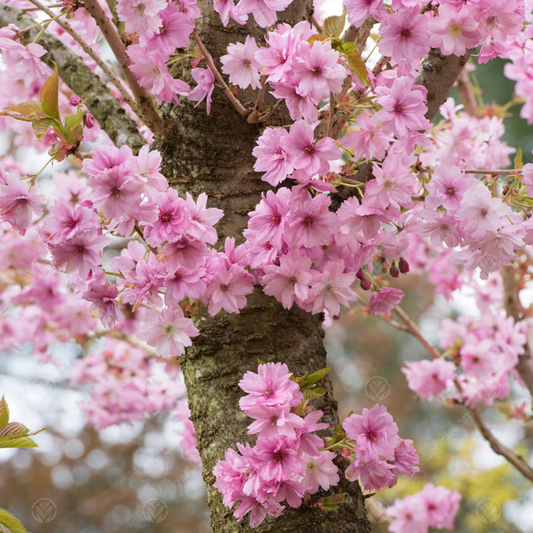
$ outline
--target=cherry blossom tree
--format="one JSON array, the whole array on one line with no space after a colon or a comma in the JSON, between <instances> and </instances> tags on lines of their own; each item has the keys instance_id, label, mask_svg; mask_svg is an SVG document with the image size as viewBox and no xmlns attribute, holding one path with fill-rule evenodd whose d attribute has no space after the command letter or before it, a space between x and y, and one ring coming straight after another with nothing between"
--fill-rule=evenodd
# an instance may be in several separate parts
<instances>
[{"instance_id":1,"label":"cherry blossom tree","mask_svg":"<svg viewBox=\"0 0 533 533\"><path fill-rule=\"evenodd\" d=\"M183 424L183 446L204 471L213 531L362 533L370 530L367 514L374 493L420 471L416 447L382 404L339 420L323 342L324 328L347 310L375 315L418 340L429 358L404 365L406 382L419 397L467 411L490 447L531 482L533 470L527 459L500 442L485 422L484 411L508 396L512 383L533 393L533 363L530 343L531 313L523 296L531 289L533 168L503 140L503 118L483 106L470 79L473 54L481 64L499 56L507 60L503 74L515 82L521 118L533 123L532 0L344 0L343 14L324 18L310 0L69 0L48 4L40 0L0 1L1 104L0 123L14 146L48 154L44 169L31 174L26 159L5 156L0 166L0 349L8 351L31 339L34 356L42 363L54 362L54 345L74 340L83 354L67 372L73 385L90 385L92 399L81 407L97 430L167 409ZM439 348L430 343L402 306L404 294L394 280L404 275L427 275L436 293L448 299L465 288L474 293L480 317L446 318L439 326ZM433 528L452 530L462 495L429 482L420 492L397 501L389 510L389 531L423 533ZM0 513L0 529L24 531L13 516ZM515 405L507 416L529 421L525 406ZM457 82L461 103L448 96Z\"/></svg>"}]
</instances>

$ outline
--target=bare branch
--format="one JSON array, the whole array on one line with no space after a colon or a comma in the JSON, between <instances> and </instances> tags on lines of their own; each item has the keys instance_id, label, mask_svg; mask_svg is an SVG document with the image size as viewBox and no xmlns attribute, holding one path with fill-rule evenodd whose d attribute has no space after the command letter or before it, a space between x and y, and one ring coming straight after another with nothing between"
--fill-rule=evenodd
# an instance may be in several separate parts
<instances>
[{"instance_id":1,"label":"bare branch","mask_svg":"<svg viewBox=\"0 0 533 533\"><path fill-rule=\"evenodd\" d=\"M122 96L124 100L132 109L137 115L138 113L137 106L117 76L83 39L70 25L69 23L59 18L54 18L55 16L54 12L41 2L38 0L28 0L39 9L54 19L54 21L68 33L96 63L107 76L115 86Z\"/></svg>"},{"instance_id":2,"label":"bare branch","mask_svg":"<svg viewBox=\"0 0 533 533\"><path fill-rule=\"evenodd\" d=\"M78 95L85 96L85 104L102 128L117 146L129 145L136 154L146 142L144 138L139 132L136 123L128 117L120 103L111 93L105 84L84 62L57 39L45 31L40 38L39 42L48 52L41 59L52 68L54 62L58 65L59 73L63 81ZM25 14L20 10L0 2L0 28L12 23L23 30L34 24L35 20ZM24 33L23 38L25 43L31 42L40 30L34 29Z\"/></svg>"},{"instance_id":3,"label":"bare branch","mask_svg":"<svg viewBox=\"0 0 533 533\"><path fill-rule=\"evenodd\" d=\"M153 103L152 99L145 89L140 86L134 75L129 68L131 61L127 53L126 48L114 26L97 0L84 0L84 8L90 13L99 27L115 56L125 76L129 86L134 96L143 119L147 126L151 129L154 134L159 135L163 133L165 128L164 123Z\"/></svg>"}]
</instances>

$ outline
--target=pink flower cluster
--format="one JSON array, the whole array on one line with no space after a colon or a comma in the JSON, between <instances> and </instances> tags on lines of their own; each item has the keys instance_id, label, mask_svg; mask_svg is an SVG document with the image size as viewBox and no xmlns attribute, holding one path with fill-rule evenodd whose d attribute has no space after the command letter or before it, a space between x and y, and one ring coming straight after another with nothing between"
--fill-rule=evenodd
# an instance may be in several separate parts
<instances>
[{"instance_id":1,"label":"pink flower cluster","mask_svg":"<svg viewBox=\"0 0 533 533\"><path fill-rule=\"evenodd\" d=\"M220 460L213 471L216 477L215 487L222 493L224 505L230 508L240 501L233 515L240 521L250 511L250 527L256 527L269 515L276 517L282 514L284 501L291 507L299 507L305 494L315 493L321 488L325 490L339 483L338 467L333 462L335 454L322 448L325 442L314 432L328 428L328 424L318 422L323 413L318 410L312 411L303 418L292 411L302 403L303 396L297 383L291 380L291 374L284 363L268 363L259 366L257 373L247 372L238 385L248 394L240 399L240 407L254 422L248 426L248 434L258 434L255 446L237 444L238 452L230 448L225 452L225 460Z\"/></svg>"},{"instance_id":2,"label":"pink flower cluster","mask_svg":"<svg viewBox=\"0 0 533 533\"><path fill-rule=\"evenodd\" d=\"M396 533L427 533L430 528L454 530L454 519L458 511L461 496L458 492L449 490L441 486L435 486L431 483L427 483L421 491L395 501L393 505L387 509L387 513L395 519L389 526L389 531Z\"/></svg>"},{"instance_id":3,"label":"pink flower cluster","mask_svg":"<svg viewBox=\"0 0 533 533\"><path fill-rule=\"evenodd\" d=\"M304 495L316 493L320 488L327 490L339 482L338 468L334 462L336 454L324 448L324 440L314 433L328 428L328 424L318 422L323 413L319 410L311 411L303 418L294 411L302 406L303 394L284 363L268 363L259 366L258 373L246 372L239 385L247 394L239 400L240 408L254 421L248 427L248 435L258 434L255 446L237 444L238 452L231 448L226 451L224 460L219 461L214 470L216 478L215 486L223 496L224 505L230 508L240 501L233 514L239 521L250 511L250 526L257 527L268 514L275 517L282 514L284 500L291 507L300 507ZM396 483L398 472L411 476L418 472L418 457L411 440L402 440L398 435L398 428L384 406L376 405L371 410L363 409L363 415L351 415L342 423L347 438L327 448L337 448L353 460L345 473L348 479L354 481L359 477L365 490L378 490L386 486L391 487Z\"/></svg>"},{"instance_id":4,"label":"pink flower cluster","mask_svg":"<svg viewBox=\"0 0 533 533\"><path fill-rule=\"evenodd\" d=\"M84 356L75 363L70 372L70 380L73 385L92 384L90 401L81 402L80 406L87 416L89 423L99 430L114 424L136 420L143 420L146 415L174 408L177 399L184 395L184 389L176 380L179 369L174 360L166 363L164 379L154 380L153 375L153 359L148 358L145 350L136 348L125 342L107 337L102 348Z\"/></svg>"},{"instance_id":5,"label":"pink flower cluster","mask_svg":"<svg viewBox=\"0 0 533 533\"><path fill-rule=\"evenodd\" d=\"M342 426L348 439L353 440L351 462L345 473L348 479L354 481L359 478L365 490L379 490L385 487L391 487L396 485L398 473L412 476L420 470L417 466L419 459L413 446L413 440L402 440L398 434L398 427L393 421L392 417L383 405L377 404L370 409L363 409L362 415L352 414L343 421Z\"/></svg>"}]
</instances>

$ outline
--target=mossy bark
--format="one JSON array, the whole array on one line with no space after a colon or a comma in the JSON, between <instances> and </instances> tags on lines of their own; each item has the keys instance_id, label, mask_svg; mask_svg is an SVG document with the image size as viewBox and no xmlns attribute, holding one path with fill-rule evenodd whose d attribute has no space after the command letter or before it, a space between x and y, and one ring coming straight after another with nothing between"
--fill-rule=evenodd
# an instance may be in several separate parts
<instances>
[{"instance_id":1,"label":"mossy bark","mask_svg":"<svg viewBox=\"0 0 533 533\"><path fill-rule=\"evenodd\" d=\"M299 309L285 310L275 299L265 296L259 288L248 299L248 305L239 315L222 313L213 318L203 313L196 321L202 335L195 340L194 345L181 360L193 421L197 434L214 533L241 533L251 531L247 517L240 523L236 522L231 511L223 506L221 496L214 487L213 469L228 447L235 447L236 443L256 440L247 435L247 426L251 421L239 410L238 401L243 393L237 386L245 371L257 370L258 360L286 363L294 374L316 371L327 366L320 317L311 315ZM225 215L217 227L222 243L225 237L234 237L240 242L250 213L268 187L253 170L254 159L251 152L261 131L260 126L248 124L224 97L222 91L215 89L211 115L205 115L204 103L194 111L191 103L165 108L165 118L170 125L168 134L158 148L163 156L163 172L172 186L183 192L188 191L195 195L205 191L209 197L209 205L224 209ZM324 512L313 505L320 496L308 499L300 509L288 508L282 517L275 519L269 518L255 531L259 533L274 532L363 533L369 531L361 490L357 483L349 483L344 479L334 492L347 492L347 500L337 511ZM247 26L230 25L223 27L218 16L204 1L200 1L204 16L198 23L201 37L219 67L218 58L225 54L228 43L245 40L246 35L254 35L260 45L263 32L250 22ZM325 378L326 395L315 404L324 411L332 435L339 422L330 382ZM286 22L296 23L309 17L310 1L296 0L282 17ZM239 96L246 107L252 108L255 94L241 91Z\"/></svg>"}]
</instances>

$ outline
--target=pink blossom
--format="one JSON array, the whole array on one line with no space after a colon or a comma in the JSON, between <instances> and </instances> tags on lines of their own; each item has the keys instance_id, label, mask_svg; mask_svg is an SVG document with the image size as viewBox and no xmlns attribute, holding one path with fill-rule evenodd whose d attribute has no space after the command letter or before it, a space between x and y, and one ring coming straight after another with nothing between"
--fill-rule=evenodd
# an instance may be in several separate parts
<instances>
[{"instance_id":1,"label":"pink blossom","mask_svg":"<svg viewBox=\"0 0 533 533\"><path fill-rule=\"evenodd\" d=\"M203 192L197 197L196 202L187 191L186 196L187 207L189 211L190 225L188 229L188 233L195 238L203 241L209 244L215 244L218 238L216 230L213 226L223 217L223 210L216 208L207 208L207 195Z\"/></svg>"},{"instance_id":2,"label":"pink blossom","mask_svg":"<svg viewBox=\"0 0 533 533\"><path fill-rule=\"evenodd\" d=\"M380 28L380 33L383 38L379 43L379 49L382 54L391 58L397 63L405 59L416 65L427 53L430 49L429 40L430 35L428 29L427 18L421 14L418 6L403 12L394 13L383 18Z\"/></svg>"},{"instance_id":3,"label":"pink blossom","mask_svg":"<svg viewBox=\"0 0 533 533\"><path fill-rule=\"evenodd\" d=\"M289 134L284 128L266 128L257 141L257 146L253 149L252 153L257 159L253 169L257 172L265 172L261 179L271 185L276 186L284 180L287 176L293 172L294 168L290 160L290 156L286 150Z\"/></svg>"},{"instance_id":4,"label":"pink blossom","mask_svg":"<svg viewBox=\"0 0 533 533\"><path fill-rule=\"evenodd\" d=\"M284 11L293 0L240 0L237 6L239 14L247 14L252 13L257 24L263 28L274 25L277 19L276 11Z\"/></svg>"},{"instance_id":5,"label":"pink blossom","mask_svg":"<svg viewBox=\"0 0 533 533\"><path fill-rule=\"evenodd\" d=\"M159 194L166 191L168 187L168 183L165 177L160 173L161 167L161 156L158 150L154 150L150 151L148 145L144 145L134 159L131 166L132 172L135 176L143 182L143 191L151 200L155 201L159 196Z\"/></svg>"},{"instance_id":6,"label":"pink blossom","mask_svg":"<svg viewBox=\"0 0 533 533\"><path fill-rule=\"evenodd\" d=\"M404 295L403 291L390 287L382 287L379 291L372 294L369 304L369 310L371 314L385 314L391 311L394 306L400 303Z\"/></svg>"},{"instance_id":7,"label":"pink blossom","mask_svg":"<svg viewBox=\"0 0 533 533\"><path fill-rule=\"evenodd\" d=\"M285 150L290 156L290 163L297 169L303 169L310 174L318 173L322 175L326 174L329 170L329 165L328 161L340 158L341 152L332 138L325 137L316 142L314 139L314 128L304 121L298 121L293 124L290 129L290 134L285 143Z\"/></svg>"},{"instance_id":8,"label":"pink blossom","mask_svg":"<svg viewBox=\"0 0 533 533\"><path fill-rule=\"evenodd\" d=\"M130 70L134 73L138 80L140 85L148 91L151 95L155 96L156 100L159 104L163 102L172 102L180 95L186 96L191 88L184 82L171 76L166 65L157 54L146 52L140 45L128 46L128 54L131 60Z\"/></svg>"},{"instance_id":9,"label":"pink blossom","mask_svg":"<svg viewBox=\"0 0 533 533\"><path fill-rule=\"evenodd\" d=\"M336 217L329 209L331 202L330 198L322 193L296 206L292 212L290 217L287 235L293 247L299 247L303 246L309 248L316 245L326 245L331 243L332 239L332 234L335 228L336 222Z\"/></svg>"},{"instance_id":10,"label":"pink blossom","mask_svg":"<svg viewBox=\"0 0 533 533\"><path fill-rule=\"evenodd\" d=\"M243 24L247 21L247 16L239 11L241 9L237 9L234 3L234 0L213 0L213 8L220 16L222 22L224 26L227 26L230 17L238 23Z\"/></svg>"},{"instance_id":11,"label":"pink blossom","mask_svg":"<svg viewBox=\"0 0 533 533\"><path fill-rule=\"evenodd\" d=\"M351 481L355 481L359 477L365 490L379 490L385 487L389 487L393 486L396 480L396 475L391 471L395 469L394 465L388 463L384 460L377 459L373 459L366 461L357 458L345 471L346 478Z\"/></svg>"},{"instance_id":12,"label":"pink blossom","mask_svg":"<svg viewBox=\"0 0 533 533\"><path fill-rule=\"evenodd\" d=\"M363 239L368 240L375 238L378 234L381 227L390 221L390 215L386 210L375 205L364 203L360 204L356 197L345 200L337 212L342 234L354 234L361 235Z\"/></svg>"},{"instance_id":13,"label":"pink blossom","mask_svg":"<svg viewBox=\"0 0 533 533\"><path fill-rule=\"evenodd\" d=\"M203 263L205 258L209 253L205 243L187 235L178 239L168 243L161 249L161 253L165 260L170 270L176 270L181 267L192 269L196 268Z\"/></svg>"},{"instance_id":14,"label":"pink blossom","mask_svg":"<svg viewBox=\"0 0 533 533\"><path fill-rule=\"evenodd\" d=\"M118 294L118 290L115 284L104 283L96 281L91 284L88 291L84 292L81 297L92 303L89 311L96 311L103 325L113 329L116 321L123 318L122 312L118 308L116 301Z\"/></svg>"},{"instance_id":15,"label":"pink blossom","mask_svg":"<svg viewBox=\"0 0 533 533\"><path fill-rule=\"evenodd\" d=\"M146 341L147 343L156 348L157 355L165 357L175 357L185 353L185 348L192 345L191 337L195 337L199 335L199 331L194 325L191 319L185 318L181 307L177 306L170 308L166 308L161 311L152 310L148 310L143 318L143 323L140 330L140 338Z\"/></svg>"},{"instance_id":16,"label":"pink blossom","mask_svg":"<svg viewBox=\"0 0 533 533\"><path fill-rule=\"evenodd\" d=\"M162 21L159 15L167 6L166 0L117 0L117 13L120 20L125 23L126 30L130 33L137 33L141 36L146 37L152 36L162 25Z\"/></svg>"},{"instance_id":17,"label":"pink blossom","mask_svg":"<svg viewBox=\"0 0 533 533\"><path fill-rule=\"evenodd\" d=\"M421 504L420 498L415 495L405 497L401 500L395 500L394 504L387 509L387 513L394 518L393 522L389 525L389 530L394 533L428 533L429 522L426 510Z\"/></svg>"},{"instance_id":18,"label":"pink blossom","mask_svg":"<svg viewBox=\"0 0 533 533\"><path fill-rule=\"evenodd\" d=\"M202 298L206 290L206 283L202 278L206 273L206 268L196 268L192 270L185 268L179 268L170 276L166 280L164 284L165 290L165 302L167 306L178 305L180 301L187 297L193 299Z\"/></svg>"},{"instance_id":19,"label":"pink blossom","mask_svg":"<svg viewBox=\"0 0 533 533\"><path fill-rule=\"evenodd\" d=\"M394 463L396 467L396 472L411 476L415 475L420 469L415 465L419 463L419 458L413 445L413 441L409 439L404 440L402 439L399 445L395 448L394 453L395 451Z\"/></svg>"},{"instance_id":20,"label":"pink blossom","mask_svg":"<svg viewBox=\"0 0 533 533\"><path fill-rule=\"evenodd\" d=\"M379 121L375 119L376 113L369 117L364 113L357 116L357 125L360 129L347 134L341 138L341 142L343 146L352 148L355 160L363 157L368 160L374 158L378 160L384 159L387 150L392 139L392 135L386 135L383 130Z\"/></svg>"},{"instance_id":21,"label":"pink blossom","mask_svg":"<svg viewBox=\"0 0 533 533\"><path fill-rule=\"evenodd\" d=\"M295 301L301 303L307 298L309 291L309 286L313 277L310 271L312 262L310 258L300 255L298 251L293 250L288 254L281 257L279 266L273 265L265 267L265 275L261 281L265 294L276 297L277 300L281 302L286 309L290 309Z\"/></svg>"},{"instance_id":22,"label":"pink blossom","mask_svg":"<svg viewBox=\"0 0 533 533\"><path fill-rule=\"evenodd\" d=\"M475 8L465 6L458 11L446 4L439 5L439 12L437 16L429 20L430 38L430 45L436 48L440 48L444 55L448 55L453 54L457 56L463 56L467 49L474 48L478 45L480 41L479 24L476 19L475 12Z\"/></svg>"},{"instance_id":23,"label":"pink blossom","mask_svg":"<svg viewBox=\"0 0 533 533\"><path fill-rule=\"evenodd\" d=\"M49 246L53 258L52 261L57 268L62 268L68 273L77 271L82 278L87 278L90 272L98 273L101 269L101 260L103 248L110 242L109 238L99 235L96 232L79 234L66 242Z\"/></svg>"},{"instance_id":24,"label":"pink blossom","mask_svg":"<svg viewBox=\"0 0 533 533\"><path fill-rule=\"evenodd\" d=\"M195 107L197 107L205 98L206 102L206 111L207 115L210 115L212 94L214 89L215 79L213 74L210 69L197 68L193 68L191 72L193 79L197 82L197 86L187 95L187 100L198 102Z\"/></svg>"},{"instance_id":25,"label":"pink blossom","mask_svg":"<svg viewBox=\"0 0 533 533\"><path fill-rule=\"evenodd\" d=\"M317 107L320 102L310 94L303 96L299 94L297 85L292 83L287 85L277 84L274 91L272 92L273 96L279 99L283 99L289 111L290 116L292 120L297 120L304 119L309 122L315 122L318 117Z\"/></svg>"},{"instance_id":26,"label":"pink blossom","mask_svg":"<svg viewBox=\"0 0 533 533\"><path fill-rule=\"evenodd\" d=\"M307 488L307 492L312 493L316 492L321 488L326 491L332 486L338 485L340 479L338 473L338 468L333 461L336 456L335 453L328 451L321 451L318 456L311 456L304 454L302 458L305 464L306 471L304 476L300 483Z\"/></svg>"},{"instance_id":27,"label":"pink blossom","mask_svg":"<svg viewBox=\"0 0 533 533\"><path fill-rule=\"evenodd\" d=\"M330 92L335 93L341 92L342 88L342 84L347 74L346 69L338 63L339 57L339 53L332 49L329 41L314 41L312 45L306 43L302 43L299 52L297 61L293 63L292 75L298 80L298 91L302 96L311 95L316 99L320 100L328 96Z\"/></svg>"},{"instance_id":28,"label":"pink blossom","mask_svg":"<svg viewBox=\"0 0 533 533\"><path fill-rule=\"evenodd\" d=\"M37 43L30 43L26 46L14 40L15 33L8 29L4 29L0 36L0 51L3 63L9 68L9 74L18 80L23 80L26 85L28 85L35 80L44 80L50 76L50 68L43 63L40 58L47 53L45 48Z\"/></svg>"},{"instance_id":29,"label":"pink blossom","mask_svg":"<svg viewBox=\"0 0 533 533\"><path fill-rule=\"evenodd\" d=\"M158 208L157 221L150 225L145 227L144 232L144 236L147 243L156 247L162 244L166 241L171 242L178 240L186 233L189 225L189 213L186 202L179 197L178 193L175 189L169 188L165 193L160 195L158 201Z\"/></svg>"},{"instance_id":30,"label":"pink blossom","mask_svg":"<svg viewBox=\"0 0 533 533\"><path fill-rule=\"evenodd\" d=\"M123 173L128 173L133 170L135 163L135 159L129 146L124 145L119 148L109 144L102 144L93 150L92 154L92 158L88 158L84 159L82 169L90 177L96 177L103 174L107 170L117 167L121 168Z\"/></svg>"},{"instance_id":31,"label":"pink blossom","mask_svg":"<svg viewBox=\"0 0 533 533\"><path fill-rule=\"evenodd\" d=\"M435 359L433 360L426 360L414 362L406 362L402 371L406 376L409 388L417 393L421 397L429 400L440 395L444 391L451 388L454 380L456 376L454 364L443 359Z\"/></svg>"},{"instance_id":32,"label":"pink blossom","mask_svg":"<svg viewBox=\"0 0 533 533\"><path fill-rule=\"evenodd\" d=\"M89 183L95 190L91 198L94 205L106 218L110 218L120 221L130 217L134 217L142 201L141 195L142 187L142 183L128 173L124 167L114 167L95 177L90 178Z\"/></svg>"},{"instance_id":33,"label":"pink blossom","mask_svg":"<svg viewBox=\"0 0 533 533\"><path fill-rule=\"evenodd\" d=\"M9 222L23 236L32 222L32 215L40 216L44 212L38 204L45 200L33 190L29 189L26 182L20 180L14 176L7 175L2 179L0 176L0 219Z\"/></svg>"},{"instance_id":34,"label":"pink blossom","mask_svg":"<svg viewBox=\"0 0 533 533\"><path fill-rule=\"evenodd\" d=\"M285 242L286 230L288 222L287 217L289 210L288 203L291 193L289 189L284 188L280 188L277 192L269 191L265 194L253 212L249 213L250 219L248 225L249 229L244 231L246 238L255 242L270 242L277 250L281 250Z\"/></svg>"},{"instance_id":35,"label":"pink blossom","mask_svg":"<svg viewBox=\"0 0 533 533\"><path fill-rule=\"evenodd\" d=\"M277 435L284 436L290 439L295 439L296 435L296 429L304 426L304 420L299 416L290 412L290 406L287 404L280 406L269 406L259 405L246 409L246 415L256 420L248 426L248 434L259 434L259 438L271 438Z\"/></svg>"},{"instance_id":36,"label":"pink blossom","mask_svg":"<svg viewBox=\"0 0 533 533\"><path fill-rule=\"evenodd\" d=\"M432 178L427 187L429 193L425 200L426 207L433 209L440 206L444 207L448 211L457 211L460 205L466 191L470 190L476 186L477 182L474 178L468 177L461 173L460 169L455 166L448 166L440 164L436 166Z\"/></svg>"},{"instance_id":37,"label":"pink blossom","mask_svg":"<svg viewBox=\"0 0 533 533\"><path fill-rule=\"evenodd\" d=\"M348 438L355 440L355 452L357 457L365 461L374 460L378 460L380 456L390 460L394 460L394 450L400 443L400 438L398 435L398 427L393 421L392 417L387 411L386 407L382 405L377 404L369 410L364 408L361 415L353 414L344 420L342 425Z\"/></svg>"},{"instance_id":38,"label":"pink blossom","mask_svg":"<svg viewBox=\"0 0 533 533\"><path fill-rule=\"evenodd\" d=\"M259 365L257 373L247 371L239 383L239 387L248 395L241 398L239 402L240 408L245 412L249 409L256 406L278 406L287 404L291 407L295 407L299 405L303 399L303 395L300 391L297 383L290 380L291 374L286 364L278 363L268 363Z\"/></svg>"},{"instance_id":39,"label":"pink blossom","mask_svg":"<svg viewBox=\"0 0 533 533\"><path fill-rule=\"evenodd\" d=\"M357 300L357 295L352 289L355 279L355 273L344 273L345 265L343 260L330 261L325 264L322 272L314 275L309 297L309 301L312 302L312 313L317 313L327 310L331 316L340 316L340 305L349 306L349 302Z\"/></svg>"},{"instance_id":40,"label":"pink blossom","mask_svg":"<svg viewBox=\"0 0 533 533\"><path fill-rule=\"evenodd\" d=\"M268 82L273 83L277 83L281 81L286 81L286 77L290 74L293 64L293 60L301 42L301 37L291 30L283 31L278 27L277 31L269 32L266 39L268 47L259 49L256 53L256 59L262 67L262 73L268 76Z\"/></svg>"},{"instance_id":41,"label":"pink blossom","mask_svg":"<svg viewBox=\"0 0 533 533\"><path fill-rule=\"evenodd\" d=\"M227 269L223 266L212 281L208 284L206 296L205 297L208 301L208 311L211 316L215 316L222 309L229 313L234 313L239 314L240 310L246 306L247 302L246 295L251 294L253 290L252 276L240 265L234 264Z\"/></svg>"},{"instance_id":42,"label":"pink blossom","mask_svg":"<svg viewBox=\"0 0 533 533\"><path fill-rule=\"evenodd\" d=\"M266 480L280 481L289 479L295 474L299 474L303 473L304 465L302 460L298 455L297 451L293 446L295 444L285 437L279 436L268 439L260 439L257 443L254 455L254 465L258 470L259 474Z\"/></svg>"},{"instance_id":43,"label":"pink blossom","mask_svg":"<svg viewBox=\"0 0 533 533\"><path fill-rule=\"evenodd\" d=\"M100 220L95 211L89 208L79 204L73 208L68 202L61 198L55 202L53 207L50 211L51 215L43 223L38 229L41 236L48 244L56 244L64 242L78 234L86 232L91 232L99 228Z\"/></svg>"},{"instance_id":44,"label":"pink blossom","mask_svg":"<svg viewBox=\"0 0 533 533\"><path fill-rule=\"evenodd\" d=\"M348 14L348 21L356 27L361 26L365 20L369 17L377 21L382 20L387 14L385 7L382 0L344 0L344 4L346 7Z\"/></svg>"},{"instance_id":45,"label":"pink blossom","mask_svg":"<svg viewBox=\"0 0 533 533\"><path fill-rule=\"evenodd\" d=\"M152 35L147 35L144 33L140 33L140 44L146 49L156 53L163 58L167 58L174 52L176 48L184 48L188 46L189 42L189 37L194 28L194 24L191 18L180 10L177 4L171 2L166 5L166 8L159 12L159 16L161 24L157 32Z\"/></svg>"},{"instance_id":46,"label":"pink blossom","mask_svg":"<svg viewBox=\"0 0 533 533\"><path fill-rule=\"evenodd\" d=\"M386 132L391 131L400 139L405 138L411 133L431 128L431 123L423 116L427 113L426 98L426 89L421 86L414 86L412 78L406 77L399 77L394 80L391 88L384 86L380 86L376 88L377 102L384 108L376 114L376 119L381 121Z\"/></svg>"},{"instance_id":47,"label":"pink blossom","mask_svg":"<svg viewBox=\"0 0 533 533\"><path fill-rule=\"evenodd\" d=\"M221 57L220 60L223 66L222 71L229 76L230 83L238 86L243 89L250 86L254 89L258 89L261 85L259 72L260 66L255 57L258 48L254 38L248 35L244 43L235 43L229 44L227 48L228 54Z\"/></svg>"}]
</instances>

